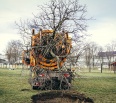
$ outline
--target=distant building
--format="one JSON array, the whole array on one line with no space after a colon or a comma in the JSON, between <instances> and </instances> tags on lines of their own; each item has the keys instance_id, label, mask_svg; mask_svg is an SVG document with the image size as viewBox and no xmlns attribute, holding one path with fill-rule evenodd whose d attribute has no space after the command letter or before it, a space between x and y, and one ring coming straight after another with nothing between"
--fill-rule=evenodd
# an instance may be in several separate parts
<instances>
[{"instance_id":1,"label":"distant building","mask_svg":"<svg viewBox=\"0 0 116 103\"><path fill-rule=\"evenodd\" d=\"M8 63L9 62L3 59L0 59L0 65L7 65Z\"/></svg>"},{"instance_id":2,"label":"distant building","mask_svg":"<svg viewBox=\"0 0 116 103\"><path fill-rule=\"evenodd\" d=\"M94 57L94 59L91 55L90 61L91 62L90 65L92 68L94 64L95 68L96 67L102 68L101 67L102 64L103 68L109 68L111 63L114 62L116 62L116 51L107 51L105 52L98 52ZM79 63L81 67L87 67L86 64L87 61L86 60L85 54L84 54L80 56L77 62Z\"/></svg>"},{"instance_id":3,"label":"distant building","mask_svg":"<svg viewBox=\"0 0 116 103\"><path fill-rule=\"evenodd\" d=\"M108 57L109 56L116 57L116 51L111 51L107 52L98 52L98 56L103 57Z\"/></svg>"},{"instance_id":4,"label":"distant building","mask_svg":"<svg viewBox=\"0 0 116 103\"><path fill-rule=\"evenodd\" d=\"M7 64L8 63L5 58L5 55L0 54L0 64Z\"/></svg>"},{"instance_id":5,"label":"distant building","mask_svg":"<svg viewBox=\"0 0 116 103\"><path fill-rule=\"evenodd\" d=\"M103 59L103 63L107 65L109 65L109 63L114 62L116 61L116 51L110 51L106 52L98 52L98 57L102 59Z\"/></svg>"}]
</instances>

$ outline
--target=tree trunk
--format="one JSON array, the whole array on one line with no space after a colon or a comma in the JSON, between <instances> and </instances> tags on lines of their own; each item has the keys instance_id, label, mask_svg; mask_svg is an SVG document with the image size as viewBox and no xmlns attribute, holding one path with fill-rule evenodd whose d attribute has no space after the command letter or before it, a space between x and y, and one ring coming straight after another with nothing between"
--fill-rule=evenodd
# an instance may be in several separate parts
<instances>
[{"instance_id":1,"label":"tree trunk","mask_svg":"<svg viewBox=\"0 0 116 103\"><path fill-rule=\"evenodd\" d=\"M89 64L89 72L91 72L91 66Z\"/></svg>"}]
</instances>

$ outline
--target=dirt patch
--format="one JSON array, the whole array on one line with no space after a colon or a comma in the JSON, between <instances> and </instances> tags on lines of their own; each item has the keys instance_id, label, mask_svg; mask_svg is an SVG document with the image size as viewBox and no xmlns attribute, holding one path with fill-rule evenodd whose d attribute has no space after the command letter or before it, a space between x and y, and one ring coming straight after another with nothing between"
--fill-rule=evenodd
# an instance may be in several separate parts
<instances>
[{"instance_id":1,"label":"dirt patch","mask_svg":"<svg viewBox=\"0 0 116 103\"><path fill-rule=\"evenodd\" d=\"M35 95L34 95L30 98L32 99L32 103L94 103L92 99L87 97L83 94L77 93L78 92L66 91L49 91L51 92L46 92Z\"/></svg>"}]
</instances>

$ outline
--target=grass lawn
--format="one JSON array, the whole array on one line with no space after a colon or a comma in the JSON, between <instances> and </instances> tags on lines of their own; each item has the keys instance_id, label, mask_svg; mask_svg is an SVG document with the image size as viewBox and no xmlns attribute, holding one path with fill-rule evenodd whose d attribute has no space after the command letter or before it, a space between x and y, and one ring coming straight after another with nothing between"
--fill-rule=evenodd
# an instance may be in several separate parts
<instances>
[{"instance_id":1,"label":"grass lawn","mask_svg":"<svg viewBox=\"0 0 116 103\"><path fill-rule=\"evenodd\" d=\"M21 74L21 70L17 69L19 70L12 70L4 69L0 69L0 103L30 103L31 101L31 96L38 93L38 91L35 91L31 89L31 87L28 83L28 73L25 73L29 71L25 71L24 75L22 77Z\"/></svg>"},{"instance_id":2,"label":"grass lawn","mask_svg":"<svg viewBox=\"0 0 116 103\"><path fill-rule=\"evenodd\" d=\"M80 77L75 79L73 82L73 87L72 89L81 93L83 93L88 97L92 98L95 102L96 103L116 103L116 74L110 73L89 73L85 72L83 73L79 73ZM28 70L25 70L24 74L25 75L21 76L21 70L19 69L12 70L4 69L0 69L0 103L31 103L31 97L32 95L36 95L38 92L42 92L40 91L32 90L30 85L28 83Z\"/></svg>"},{"instance_id":3,"label":"grass lawn","mask_svg":"<svg viewBox=\"0 0 116 103\"><path fill-rule=\"evenodd\" d=\"M109 72L105 73L95 73L97 72L91 73L89 73L85 72L87 73L82 72L84 73L79 73L79 75L80 77L75 79L74 83L74 87L73 88L77 91L81 93L83 93L87 96L93 98L94 102L97 103L116 103L116 74L114 74L110 72L108 73Z\"/></svg>"}]
</instances>

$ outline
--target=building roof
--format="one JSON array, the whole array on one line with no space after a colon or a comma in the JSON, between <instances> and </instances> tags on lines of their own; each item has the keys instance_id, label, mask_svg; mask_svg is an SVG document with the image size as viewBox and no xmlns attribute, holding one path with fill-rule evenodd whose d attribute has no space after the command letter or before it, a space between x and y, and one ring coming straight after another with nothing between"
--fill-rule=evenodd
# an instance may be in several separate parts
<instances>
[{"instance_id":1,"label":"building roof","mask_svg":"<svg viewBox=\"0 0 116 103\"><path fill-rule=\"evenodd\" d=\"M6 63L6 60L2 59L0 59L0 63Z\"/></svg>"},{"instance_id":2,"label":"building roof","mask_svg":"<svg viewBox=\"0 0 116 103\"><path fill-rule=\"evenodd\" d=\"M116 51L110 51L108 52L98 52L98 56L103 57L112 56L116 56Z\"/></svg>"},{"instance_id":3,"label":"building roof","mask_svg":"<svg viewBox=\"0 0 116 103\"><path fill-rule=\"evenodd\" d=\"M116 62L112 62L111 65L116 66Z\"/></svg>"}]
</instances>

